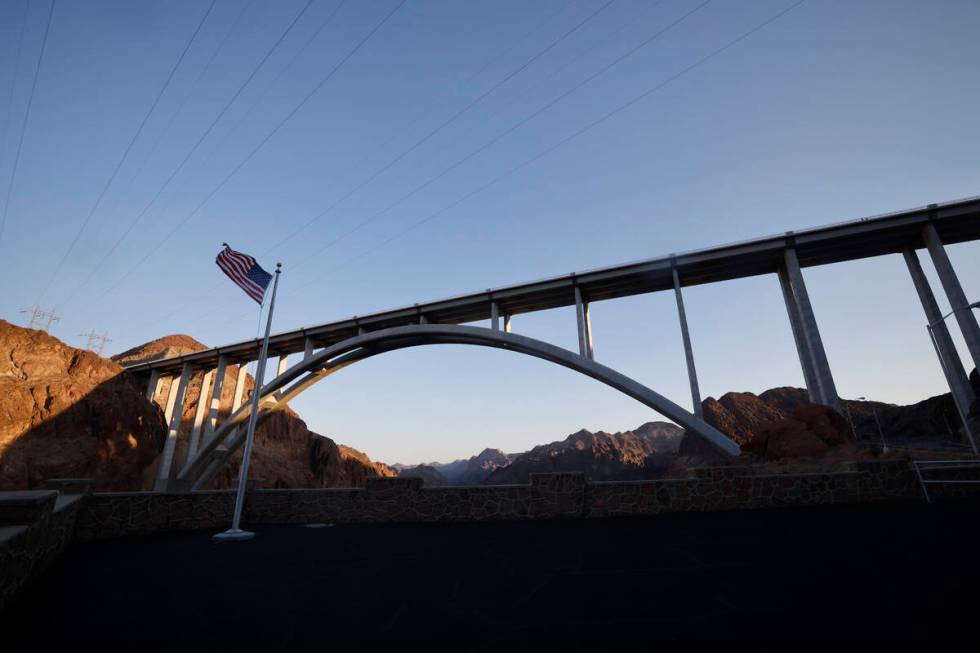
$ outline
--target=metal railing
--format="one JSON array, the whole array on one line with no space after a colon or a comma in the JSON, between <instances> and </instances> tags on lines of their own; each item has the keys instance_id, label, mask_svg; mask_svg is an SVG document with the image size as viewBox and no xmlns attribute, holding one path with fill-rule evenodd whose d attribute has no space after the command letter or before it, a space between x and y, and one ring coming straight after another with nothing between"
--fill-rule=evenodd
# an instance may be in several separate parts
<instances>
[{"instance_id":1,"label":"metal railing","mask_svg":"<svg viewBox=\"0 0 980 653\"><path fill-rule=\"evenodd\" d=\"M916 474L923 491L927 503L931 503L932 499L928 490L928 485L980 485L980 479L960 479L926 478L922 473L937 470L944 472L965 469L971 469L980 470L980 459L948 459L946 460L914 460L910 462Z\"/></svg>"}]
</instances>

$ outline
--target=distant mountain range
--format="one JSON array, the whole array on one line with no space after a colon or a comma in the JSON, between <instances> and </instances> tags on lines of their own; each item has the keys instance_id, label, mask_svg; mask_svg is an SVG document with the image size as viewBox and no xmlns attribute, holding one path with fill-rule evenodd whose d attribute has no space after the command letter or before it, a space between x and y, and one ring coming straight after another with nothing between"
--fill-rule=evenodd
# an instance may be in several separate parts
<instances>
[{"instance_id":1,"label":"distant mountain range","mask_svg":"<svg viewBox=\"0 0 980 653\"><path fill-rule=\"evenodd\" d=\"M390 465L402 476L423 478L426 485L520 484L528 482L529 474L539 472L582 472L591 480L635 480L652 477L666 470L675 459L684 431L675 425L667 422L648 422L631 431L612 433L601 431L594 433L584 429L570 435L566 439L537 446L524 453L507 454L498 449L485 449L476 456L447 463L434 462L416 466Z\"/></svg>"}]
</instances>

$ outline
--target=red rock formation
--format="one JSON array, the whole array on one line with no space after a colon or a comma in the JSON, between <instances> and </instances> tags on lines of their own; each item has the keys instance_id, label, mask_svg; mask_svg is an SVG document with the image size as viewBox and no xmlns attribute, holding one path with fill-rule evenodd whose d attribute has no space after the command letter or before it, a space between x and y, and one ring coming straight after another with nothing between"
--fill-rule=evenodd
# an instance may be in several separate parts
<instances>
[{"instance_id":1,"label":"red rock formation","mask_svg":"<svg viewBox=\"0 0 980 653\"><path fill-rule=\"evenodd\" d=\"M161 412L143 396L143 390L124 374L120 366L93 353L71 347L42 331L21 328L0 320L0 491L38 487L45 479L61 477L94 477L100 490L132 490L141 487L144 472L161 450L166 431Z\"/></svg>"},{"instance_id":2,"label":"red rock formation","mask_svg":"<svg viewBox=\"0 0 980 653\"><path fill-rule=\"evenodd\" d=\"M381 463L374 463L365 454L348 447L339 446L331 439L310 431L299 415L287 407L269 417L257 427L249 475L261 487L284 488L307 487L362 487L369 476L393 476L394 472ZM171 335L144 344L116 356L114 360L130 363L179 355L206 349L205 345L186 335ZM203 383L204 372L197 372L188 385L180 431L174 458L176 466L186 460L195 411ZM219 420L226 418L232 402L238 366L229 366L226 370L221 392ZM210 488L233 487L242 455L238 452L211 483ZM244 401L250 396L254 386L253 376L246 375ZM162 382L158 399L162 401L169 389L169 381ZM205 401L210 402L214 385L213 380Z\"/></svg>"},{"instance_id":3,"label":"red rock formation","mask_svg":"<svg viewBox=\"0 0 980 653\"><path fill-rule=\"evenodd\" d=\"M584 429L569 436L564 440L536 447L514 458L509 465L495 469L484 482L490 484L528 483L528 474L538 472L582 472L591 480L633 480L653 477L667 468L672 460L683 432L678 426L664 422L646 423L633 431L612 434L600 431L593 433Z\"/></svg>"}]
</instances>

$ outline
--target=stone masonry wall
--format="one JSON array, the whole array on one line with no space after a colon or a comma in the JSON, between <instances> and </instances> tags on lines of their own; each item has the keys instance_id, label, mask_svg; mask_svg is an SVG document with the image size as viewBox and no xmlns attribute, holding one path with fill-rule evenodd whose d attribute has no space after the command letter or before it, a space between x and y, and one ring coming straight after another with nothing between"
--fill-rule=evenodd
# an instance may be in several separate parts
<instances>
[{"instance_id":1,"label":"stone masonry wall","mask_svg":"<svg viewBox=\"0 0 980 653\"><path fill-rule=\"evenodd\" d=\"M744 467L723 467L696 470L692 478L649 481L588 483L581 474L534 474L529 485L424 488L420 478L370 478L365 489L322 489L252 490L246 497L243 524L299 524L321 522L339 523L469 521L615 517L690 511L703 511L918 499L923 497L915 475L904 461L854 463L845 472L785 475L753 475ZM74 534L81 540L103 539L138 533L208 528L223 529L229 524L235 497L230 490L181 494L129 493L99 493L87 495Z\"/></svg>"}]
</instances>

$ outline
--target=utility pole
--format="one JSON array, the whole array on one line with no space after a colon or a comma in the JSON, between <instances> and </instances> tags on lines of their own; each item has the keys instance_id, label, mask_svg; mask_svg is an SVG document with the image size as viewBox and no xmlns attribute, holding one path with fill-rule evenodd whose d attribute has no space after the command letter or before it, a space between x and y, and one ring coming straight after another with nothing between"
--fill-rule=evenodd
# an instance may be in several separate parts
<instances>
[{"instance_id":1,"label":"utility pole","mask_svg":"<svg viewBox=\"0 0 980 653\"><path fill-rule=\"evenodd\" d=\"M46 311L38 305L31 309L26 309L19 312L24 313L30 313L31 316L29 324L29 328L49 332L52 323L61 320L56 315L55 310Z\"/></svg>"},{"instance_id":2,"label":"utility pole","mask_svg":"<svg viewBox=\"0 0 980 653\"><path fill-rule=\"evenodd\" d=\"M87 338L86 350L87 349L99 355L101 355L106 343L111 342L107 333L99 334L92 329L89 333L79 335Z\"/></svg>"}]
</instances>

